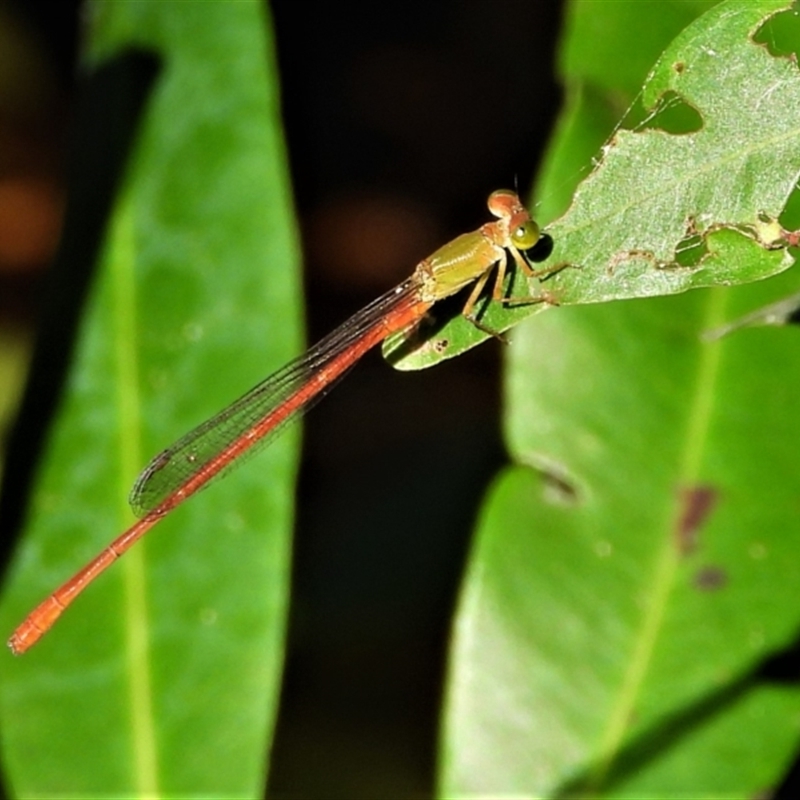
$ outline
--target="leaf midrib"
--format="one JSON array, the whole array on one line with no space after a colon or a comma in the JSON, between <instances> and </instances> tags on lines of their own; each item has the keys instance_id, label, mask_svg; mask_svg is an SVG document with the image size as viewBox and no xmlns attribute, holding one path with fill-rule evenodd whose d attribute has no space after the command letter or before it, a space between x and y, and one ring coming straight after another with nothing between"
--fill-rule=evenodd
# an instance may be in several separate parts
<instances>
[{"instance_id":1,"label":"leaf midrib","mask_svg":"<svg viewBox=\"0 0 800 800\"><path fill-rule=\"evenodd\" d=\"M682 509L677 494L665 504L666 514L661 536L662 544L657 553L648 587L652 587L628 664L616 701L608 716L608 723L601 737L597 762L588 779L588 791L599 790L624 739L651 662L676 578L681 558L676 542L676 534ZM675 487L690 487L697 484L705 451L715 400L722 344L716 341L701 345L693 394L688 408L682 452L676 470ZM706 292L707 301L702 325L704 330L719 326L723 320L728 293L724 287L714 287Z\"/></svg>"}]
</instances>

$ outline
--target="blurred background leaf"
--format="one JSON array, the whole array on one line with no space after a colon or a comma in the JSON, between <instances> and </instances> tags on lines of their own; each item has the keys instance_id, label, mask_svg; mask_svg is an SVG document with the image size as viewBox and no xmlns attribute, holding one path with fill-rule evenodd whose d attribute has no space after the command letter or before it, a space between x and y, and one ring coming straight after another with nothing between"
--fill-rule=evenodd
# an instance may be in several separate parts
<instances>
[{"instance_id":1,"label":"blurred background leaf","mask_svg":"<svg viewBox=\"0 0 800 800\"><path fill-rule=\"evenodd\" d=\"M299 349L298 260L270 34L262 4L157 4L97 2L86 5L85 93L107 92L88 100L113 112L147 57L157 67L113 206L97 273L91 282L64 393L51 426L26 515L25 534L0 609L3 630L10 630L26 611L132 521L123 498L145 460L245 390ZM50 636L23 659L1 659L5 760L12 789L21 796L195 795L254 796L265 781L265 754L277 714L286 614L296 437L290 435L251 466L177 513L86 593ZM72 185L62 248L58 270L81 271L71 260L93 186L104 179L87 159ZM110 113L81 121L97 127L82 132L101 151L120 120Z\"/></svg>"}]
</instances>

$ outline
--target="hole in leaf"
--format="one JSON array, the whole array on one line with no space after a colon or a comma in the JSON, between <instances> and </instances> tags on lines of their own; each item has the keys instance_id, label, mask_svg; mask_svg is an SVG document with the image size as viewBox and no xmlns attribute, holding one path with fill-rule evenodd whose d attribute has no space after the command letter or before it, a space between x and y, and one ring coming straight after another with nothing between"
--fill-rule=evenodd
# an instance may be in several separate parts
<instances>
[{"instance_id":1,"label":"hole in leaf","mask_svg":"<svg viewBox=\"0 0 800 800\"><path fill-rule=\"evenodd\" d=\"M678 135L696 132L702 129L703 125L702 115L696 108L686 101L677 93L671 90L662 95L655 109L637 126L637 130L648 129L662 130L668 133Z\"/></svg>"},{"instance_id":2,"label":"hole in leaf","mask_svg":"<svg viewBox=\"0 0 800 800\"><path fill-rule=\"evenodd\" d=\"M798 42L800 42L800 12L792 7L769 18L754 36L754 41L758 44L765 46L771 55L777 57L787 57L796 62L798 58Z\"/></svg>"},{"instance_id":3,"label":"hole in leaf","mask_svg":"<svg viewBox=\"0 0 800 800\"><path fill-rule=\"evenodd\" d=\"M691 233L679 242L675 251L675 260L676 264L682 267L696 267L708 253L707 243L705 237L698 233Z\"/></svg>"},{"instance_id":4,"label":"hole in leaf","mask_svg":"<svg viewBox=\"0 0 800 800\"><path fill-rule=\"evenodd\" d=\"M795 186L786 203L779 217L779 223L785 230L794 231L800 228L800 188Z\"/></svg>"}]
</instances>

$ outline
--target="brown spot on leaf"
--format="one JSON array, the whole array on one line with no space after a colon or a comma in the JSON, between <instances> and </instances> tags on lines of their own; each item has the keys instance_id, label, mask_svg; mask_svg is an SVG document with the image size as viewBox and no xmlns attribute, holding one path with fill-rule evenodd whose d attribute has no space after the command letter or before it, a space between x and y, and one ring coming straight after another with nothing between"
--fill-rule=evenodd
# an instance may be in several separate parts
<instances>
[{"instance_id":1,"label":"brown spot on leaf","mask_svg":"<svg viewBox=\"0 0 800 800\"><path fill-rule=\"evenodd\" d=\"M696 574L693 581L696 588L702 591L714 591L722 588L728 583L728 577L726 571L719 567L707 566L700 569Z\"/></svg>"},{"instance_id":2,"label":"brown spot on leaf","mask_svg":"<svg viewBox=\"0 0 800 800\"><path fill-rule=\"evenodd\" d=\"M542 474L546 496L551 502L555 502L562 505L572 506L577 504L579 500L577 489L573 483L569 481L563 476L559 475L552 471L544 471Z\"/></svg>"},{"instance_id":3,"label":"brown spot on leaf","mask_svg":"<svg viewBox=\"0 0 800 800\"><path fill-rule=\"evenodd\" d=\"M681 511L676 531L678 548L681 554L685 556L694 552L697 547L699 530L709 515L717 501L719 493L716 489L710 486L699 485L682 489L680 493Z\"/></svg>"}]
</instances>

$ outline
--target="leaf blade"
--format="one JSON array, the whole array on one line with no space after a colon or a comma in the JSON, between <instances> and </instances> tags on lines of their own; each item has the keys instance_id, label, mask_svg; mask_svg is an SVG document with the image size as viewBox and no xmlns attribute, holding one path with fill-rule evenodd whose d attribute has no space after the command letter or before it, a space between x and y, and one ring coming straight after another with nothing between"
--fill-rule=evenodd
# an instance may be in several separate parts
<instances>
[{"instance_id":1,"label":"leaf blade","mask_svg":"<svg viewBox=\"0 0 800 800\"><path fill-rule=\"evenodd\" d=\"M158 52L163 63L115 210L102 267L95 282L80 333L75 364L34 496L26 539L0 613L7 625L131 520L124 497L143 456L156 451L296 352L299 343L297 253L284 152L276 112L278 103L268 31L260 4L96 4L90 7L89 63L94 70L132 45ZM177 513L82 598L48 638L22 660L2 663L6 758L13 783L21 794L68 792L75 794L196 793L251 796L263 787L266 751L277 710L287 589L295 441L289 436L258 462Z\"/></svg>"},{"instance_id":2,"label":"leaf blade","mask_svg":"<svg viewBox=\"0 0 800 800\"><path fill-rule=\"evenodd\" d=\"M763 235L765 223L777 221L800 175L800 120L792 112L800 107L800 75L791 60L774 56L752 39L762 25L789 4L778 0L749 3L720 3L675 39L659 59L641 93L648 111L655 113L657 100L670 90L701 114L704 126L697 132L670 133L659 129L616 130L592 173L580 185L568 210L556 221L543 220L555 246L545 265L567 266L543 284L516 276L508 296L538 295L544 290L562 306L677 293L693 288L749 282L776 275L795 263L785 244ZM454 319L437 334L437 341L395 361L403 369L422 368L465 351L487 337L463 319ZM527 317L545 310L547 304L505 307L488 303L483 320L492 330L503 331ZM708 250L695 264L683 265L678 255L692 238L699 238ZM776 129L763 125L764 114ZM703 45L713 40L714 49Z\"/></svg>"}]
</instances>

